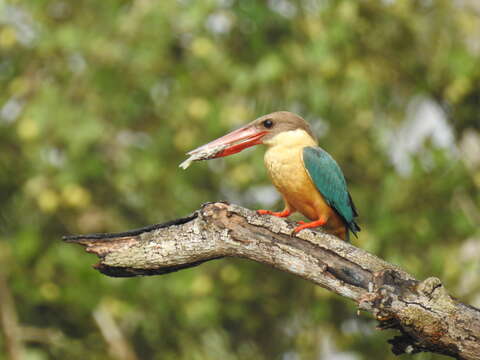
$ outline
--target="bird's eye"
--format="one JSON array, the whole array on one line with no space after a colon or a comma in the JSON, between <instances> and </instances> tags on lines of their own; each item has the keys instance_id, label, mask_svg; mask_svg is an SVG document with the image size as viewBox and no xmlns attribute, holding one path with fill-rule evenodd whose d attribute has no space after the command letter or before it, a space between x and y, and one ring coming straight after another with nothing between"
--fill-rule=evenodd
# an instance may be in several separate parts
<instances>
[{"instance_id":1,"label":"bird's eye","mask_svg":"<svg viewBox=\"0 0 480 360\"><path fill-rule=\"evenodd\" d=\"M264 119L263 123L262 123L265 128L271 128L273 125L273 121L269 119L265 120Z\"/></svg>"}]
</instances>

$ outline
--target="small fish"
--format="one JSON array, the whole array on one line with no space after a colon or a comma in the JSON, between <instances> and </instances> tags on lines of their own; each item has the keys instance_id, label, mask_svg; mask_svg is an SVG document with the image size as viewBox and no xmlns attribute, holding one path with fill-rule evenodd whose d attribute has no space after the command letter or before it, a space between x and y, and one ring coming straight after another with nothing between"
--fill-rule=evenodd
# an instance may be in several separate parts
<instances>
[{"instance_id":1,"label":"small fish","mask_svg":"<svg viewBox=\"0 0 480 360\"><path fill-rule=\"evenodd\" d=\"M220 153L228 147L228 145L220 145L212 148L206 147L201 147L197 149L191 151L186 154L191 156L178 166L183 169L187 169L193 161L209 160L214 158Z\"/></svg>"}]
</instances>

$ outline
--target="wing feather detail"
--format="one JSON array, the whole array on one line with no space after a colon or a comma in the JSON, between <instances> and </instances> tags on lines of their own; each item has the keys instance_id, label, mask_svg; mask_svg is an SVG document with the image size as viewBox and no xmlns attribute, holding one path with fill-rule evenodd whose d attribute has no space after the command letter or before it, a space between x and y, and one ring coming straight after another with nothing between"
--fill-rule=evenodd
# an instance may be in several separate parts
<instances>
[{"instance_id":1,"label":"wing feather detail","mask_svg":"<svg viewBox=\"0 0 480 360\"><path fill-rule=\"evenodd\" d=\"M305 147L303 150L303 163L308 174L317 189L322 195L330 206L337 212L344 221L349 230L356 236L356 232L361 230L355 220L358 214L352 199L348 191L346 181L342 172L336 161L324 150L319 147Z\"/></svg>"}]
</instances>

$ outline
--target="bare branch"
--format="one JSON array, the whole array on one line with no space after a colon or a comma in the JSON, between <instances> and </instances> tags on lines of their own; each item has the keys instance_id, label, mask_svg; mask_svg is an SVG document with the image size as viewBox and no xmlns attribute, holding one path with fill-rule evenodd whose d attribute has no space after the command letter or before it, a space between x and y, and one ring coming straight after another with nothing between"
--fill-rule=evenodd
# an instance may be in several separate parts
<instances>
[{"instance_id":1,"label":"bare branch","mask_svg":"<svg viewBox=\"0 0 480 360\"><path fill-rule=\"evenodd\" d=\"M22 332L19 324L14 300L12 294L8 285L6 276L4 272L0 271L0 323L3 330L4 340L5 344L6 358L10 360L21 360L24 356L24 346L22 340Z\"/></svg>"},{"instance_id":2,"label":"bare branch","mask_svg":"<svg viewBox=\"0 0 480 360\"><path fill-rule=\"evenodd\" d=\"M480 359L480 310L461 303L451 297L437 278L429 278L421 282L396 266L388 263L365 251L322 232L304 231L295 236L291 236L293 225L284 220L268 216L260 216L248 209L225 203L208 203L190 217L121 234L100 234L65 237L64 240L84 245L87 251L98 256L101 260L95 267L104 274L111 276L130 276L163 274L198 265L206 261L226 257L238 257L250 259L296 275L358 303L359 308L372 313L380 323L379 329L398 329L401 334L389 341L392 345L392 351L397 354L427 351L443 354L460 359Z\"/></svg>"},{"instance_id":3,"label":"bare branch","mask_svg":"<svg viewBox=\"0 0 480 360\"><path fill-rule=\"evenodd\" d=\"M108 307L104 304L100 304L93 313L93 317L110 349L110 354L113 359L122 360L137 360L137 357L130 345L126 340L124 335L121 330Z\"/></svg>"}]
</instances>

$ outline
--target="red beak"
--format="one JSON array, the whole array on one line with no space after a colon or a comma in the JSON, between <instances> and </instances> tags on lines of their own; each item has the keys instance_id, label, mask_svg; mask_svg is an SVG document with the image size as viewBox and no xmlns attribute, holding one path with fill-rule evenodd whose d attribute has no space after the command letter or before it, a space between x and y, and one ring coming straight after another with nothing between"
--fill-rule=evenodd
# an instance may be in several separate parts
<instances>
[{"instance_id":1,"label":"red beak","mask_svg":"<svg viewBox=\"0 0 480 360\"><path fill-rule=\"evenodd\" d=\"M215 140L189 152L188 156L198 152L219 147L225 147L224 149L211 158L225 157L239 152L249 147L262 143L261 139L267 134L267 131L261 131L250 125L248 125L231 132Z\"/></svg>"}]
</instances>

